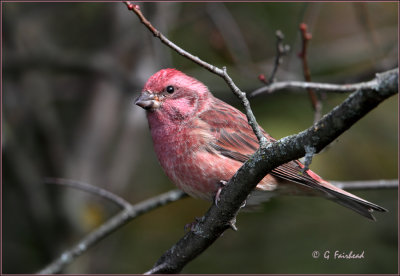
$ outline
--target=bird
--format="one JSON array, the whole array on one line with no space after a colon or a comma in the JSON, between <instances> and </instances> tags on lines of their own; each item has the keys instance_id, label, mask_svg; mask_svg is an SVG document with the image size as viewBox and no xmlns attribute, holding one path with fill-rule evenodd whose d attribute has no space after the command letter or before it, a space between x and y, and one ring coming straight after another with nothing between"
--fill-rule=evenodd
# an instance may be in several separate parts
<instances>
[{"instance_id":1,"label":"bird","mask_svg":"<svg viewBox=\"0 0 400 276\"><path fill-rule=\"evenodd\" d=\"M194 198L218 202L218 197L222 188L249 157L256 151L259 146L258 140L248 123L247 118L241 111L214 96L205 84L190 76L176 69L168 68L159 71L150 77L145 84L140 94L135 100L135 104L145 110L155 152L161 166L166 174L177 187ZM299 160L293 160L274 169L261 180L250 194L246 201L246 206L255 206L275 195L295 195L318 196L331 200L354 211L371 220L375 220L372 211L386 212L386 209L339 188L325 180L302 164ZM263 134L269 143L277 141L260 127Z\"/></svg>"}]
</instances>

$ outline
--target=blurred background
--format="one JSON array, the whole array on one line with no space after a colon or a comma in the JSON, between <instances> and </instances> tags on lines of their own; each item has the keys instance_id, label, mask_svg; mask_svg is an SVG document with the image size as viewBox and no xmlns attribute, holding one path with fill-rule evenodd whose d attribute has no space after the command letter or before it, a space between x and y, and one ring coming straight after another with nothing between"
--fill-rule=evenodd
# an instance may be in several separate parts
<instances>
[{"instance_id":1,"label":"blurred background","mask_svg":"<svg viewBox=\"0 0 400 276\"><path fill-rule=\"evenodd\" d=\"M81 191L43 183L44 177L60 177L82 181L107 189L134 204L174 188L160 167L154 153L144 111L132 103L148 78L161 68L171 67L176 68L204 82L216 96L241 109L240 103L222 80L173 52L156 40L123 3L3 3L2 164L3 273L35 273L119 210L113 203ZM241 90L250 92L263 85L257 78L262 72L268 78L273 66L275 54L275 31L280 28L291 48L278 72L277 80L303 80L302 65L297 55L301 48L299 23L306 22L312 34L308 54L312 80L320 82L347 83L370 80L375 73L398 67L398 3L175 3L140 3L141 10L160 31L186 50L217 66L225 66ZM272 199L256 212L239 214L237 224L239 232L228 231L200 256L185 267L184 273L396 273L398 256L397 226L398 190L370 190L354 192L359 196L387 208L390 213L376 214L377 222L372 222L332 202L318 198L286 197ZM203 215L211 203L187 198L143 215L115 232L69 265L62 273L142 273L150 268L160 256L184 234L184 225ZM398 99L397 94L379 106L314 158L311 168L326 179L340 181L398 178ZM313 123L313 112L306 92L281 91L277 93L252 99L252 107L259 122L275 139L302 131ZM363 253L366 258L359 260L328 260L311 257L314 250ZM327 94L323 104L324 114L345 99L347 95Z\"/></svg>"}]
</instances>

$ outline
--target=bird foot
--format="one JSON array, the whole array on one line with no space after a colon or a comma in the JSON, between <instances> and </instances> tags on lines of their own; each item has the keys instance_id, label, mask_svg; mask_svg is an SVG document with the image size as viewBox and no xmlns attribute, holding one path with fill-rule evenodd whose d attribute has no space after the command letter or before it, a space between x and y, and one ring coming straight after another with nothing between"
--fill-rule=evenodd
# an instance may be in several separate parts
<instances>
[{"instance_id":1,"label":"bird foot","mask_svg":"<svg viewBox=\"0 0 400 276\"><path fill-rule=\"evenodd\" d=\"M192 222L185 225L184 227L184 231L186 232L193 231L196 225L200 222L201 218L197 217L195 217L195 221Z\"/></svg>"},{"instance_id":2,"label":"bird foot","mask_svg":"<svg viewBox=\"0 0 400 276\"><path fill-rule=\"evenodd\" d=\"M235 231L238 231L238 228L236 226L236 215L230 222L229 220L229 224L228 222L230 228ZM241 210L244 206L245 208L246 202L246 200L245 200L240 207Z\"/></svg>"},{"instance_id":3,"label":"bird foot","mask_svg":"<svg viewBox=\"0 0 400 276\"><path fill-rule=\"evenodd\" d=\"M222 190L222 188L226 186L228 182L223 180L220 180L219 185L220 183L220 186L217 191L215 197L214 201L216 206L218 207L218 202L220 199L220 194Z\"/></svg>"},{"instance_id":4,"label":"bird foot","mask_svg":"<svg viewBox=\"0 0 400 276\"><path fill-rule=\"evenodd\" d=\"M236 217L235 217L230 221L229 222L229 226L232 230L237 231L238 231L238 228L236 226Z\"/></svg>"}]
</instances>

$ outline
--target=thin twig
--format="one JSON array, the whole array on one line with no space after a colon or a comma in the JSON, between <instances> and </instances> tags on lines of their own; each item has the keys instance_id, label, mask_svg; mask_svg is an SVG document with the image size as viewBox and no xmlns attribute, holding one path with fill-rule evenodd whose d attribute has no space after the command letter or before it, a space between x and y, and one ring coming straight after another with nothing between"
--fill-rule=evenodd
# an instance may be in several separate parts
<instances>
[{"instance_id":1,"label":"thin twig","mask_svg":"<svg viewBox=\"0 0 400 276\"><path fill-rule=\"evenodd\" d=\"M376 180L354 181L348 181L344 182L334 181L330 181L330 184L331 183L339 188L346 190L366 190L387 189L398 189L399 182L398 179L394 179L390 180Z\"/></svg>"},{"instance_id":2,"label":"thin twig","mask_svg":"<svg viewBox=\"0 0 400 276\"><path fill-rule=\"evenodd\" d=\"M298 55L299 57L302 61L304 78L307 82L311 82L311 75L310 70L308 65L307 52L308 45L309 39L310 41L312 37L311 33L307 32L307 26L305 23L301 23L299 28L300 30L302 41L302 49L300 53ZM316 103L318 100L315 94L311 88L308 89L308 90L312 104L314 109L316 108Z\"/></svg>"},{"instance_id":3,"label":"thin twig","mask_svg":"<svg viewBox=\"0 0 400 276\"><path fill-rule=\"evenodd\" d=\"M316 153L320 151L380 103L397 92L398 81L398 72L390 71L377 76L377 85L373 88L357 91L347 98L342 104L331 111L312 127L296 135L284 138L274 143L267 144L255 122L249 114L252 114L246 96L234 84L226 72L226 68L220 69L199 59L183 50L168 40L155 29L144 17L136 5L131 4L128 0L126 4L130 10L134 11L146 27L165 44L184 56L212 72L224 78L235 94L238 95L245 107L248 120L260 142L260 147L241 167L229 181L225 188L221 191L218 207L214 203L207 212L188 233L162 255L153 267L147 274L168 273L178 273L189 262L195 258L205 250L231 226L242 204L246 199L248 195L262 179L266 175L273 169L287 162L305 156L305 145L316 149Z\"/></svg>"},{"instance_id":4,"label":"thin twig","mask_svg":"<svg viewBox=\"0 0 400 276\"><path fill-rule=\"evenodd\" d=\"M250 93L249 97L251 98L263 94L271 94L277 91L290 88L295 89L304 89L306 90L310 88L321 91L333 93L348 93L353 92L357 90L364 89L374 89L377 85L377 81L378 80L374 79L369 81L352 84L335 84L321 83L311 82L295 81L291 81L275 82L267 86L262 87L257 89ZM397 68L392 70L398 70Z\"/></svg>"},{"instance_id":5,"label":"thin twig","mask_svg":"<svg viewBox=\"0 0 400 276\"><path fill-rule=\"evenodd\" d=\"M159 31L145 18L138 5L131 4L131 1L125 1L126 6L137 15L142 23L149 29L152 34L156 37L163 43L184 57L192 61L206 69L211 72L223 78L233 92L241 101L244 107L248 122L256 136L259 142L261 147L265 147L267 145L267 141L261 131L253 113L250 107L250 104L247 98L245 93L239 89L228 74L226 68L227 67L219 68L209 63L208 63L186 51L172 42L167 38Z\"/></svg>"},{"instance_id":6,"label":"thin twig","mask_svg":"<svg viewBox=\"0 0 400 276\"><path fill-rule=\"evenodd\" d=\"M272 73L271 74L268 81L268 84L275 82L275 78L277 71L279 67L282 62L283 57L288 53L290 49L290 45L284 45L283 43L284 35L281 30L277 30L276 33L276 39L277 37L276 44L276 52L275 61Z\"/></svg>"},{"instance_id":7,"label":"thin twig","mask_svg":"<svg viewBox=\"0 0 400 276\"><path fill-rule=\"evenodd\" d=\"M131 204L121 197L102 188L92 185L83 182L70 179L56 178L45 178L44 183L49 184L55 184L65 186L67 186L87 192L107 199L113 202L122 208L125 209L131 208L132 206Z\"/></svg>"},{"instance_id":8,"label":"thin twig","mask_svg":"<svg viewBox=\"0 0 400 276\"><path fill-rule=\"evenodd\" d=\"M307 30L307 26L305 23L301 23L300 26L300 30L302 41L302 49L298 56L301 58L303 66L303 71L304 77L307 82L311 82L311 75L310 70L308 64L307 54L308 42L311 40L312 36ZM321 117L322 105L322 103L315 92L314 92L312 88L308 88L307 90L314 110L314 123L318 121Z\"/></svg>"},{"instance_id":9,"label":"thin twig","mask_svg":"<svg viewBox=\"0 0 400 276\"><path fill-rule=\"evenodd\" d=\"M103 197L109 199L123 207L123 210L108 220L103 224L83 238L74 246L60 254L60 256L43 269L36 273L39 274L52 274L61 272L63 268L95 244L103 239L115 230L126 224L135 218L154 209L176 201L187 196L185 193L180 190L172 190L168 192L133 205L121 198L103 189L75 181L69 181L65 179L56 179L58 182L52 181L50 182L53 183L65 185L89 192Z\"/></svg>"},{"instance_id":10,"label":"thin twig","mask_svg":"<svg viewBox=\"0 0 400 276\"><path fill-rule=\"evenodd\" d=\"M148 273L156 274L161 273L179 273L185 265L204 251L230 227L231 222L235 217L242 203L263 177L273 169L287 162L300 158L306 153L304 144L314 148L319 152L384 100L398 92L398 70L393 70L377 75L377 85L372 89L368 88L360 90L352 94L341 104L335 108L318 122L308 129L297 134L283 138L274 143L270 144L265 148L260 148L242 166L230 180L221 192L218 206L212 205L205 215L200 219L193 229L189 232L161 256L154 266Z\"/></svg>"},{"instance_id":11,"label":"thin twig","mask_svg":"<svg viewBox=\"0 0 400 276\"><path fill-rule=\"evenodd\" d=\"M276 80L275 78L277 71L279 67L282 62L283 56L285 56L290 50L290 46L288 45L284 45L283 43L284 35L281 30L277 30L276 33L276 52L274 66L272 71L268 80L266 78L264 74L260 74L258 77L259 80L265 84L268 85L272 84Z\"/></svg>"}]
</instances>

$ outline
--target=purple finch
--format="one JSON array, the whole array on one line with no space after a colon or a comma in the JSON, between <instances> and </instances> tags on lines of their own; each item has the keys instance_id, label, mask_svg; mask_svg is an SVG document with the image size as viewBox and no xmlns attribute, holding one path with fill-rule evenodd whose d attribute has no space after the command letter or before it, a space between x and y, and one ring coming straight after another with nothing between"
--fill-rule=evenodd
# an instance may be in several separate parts
<instances>
[{"instance_id":1,"label":"purple finch","mask_svg":"<svg viewBox=\"0 0 400 276\"><path fill-rule=\"evenodd\" d=\"M145 109L157 157L167 176L182 190L193 197L208 200L215 198L220 188L222 183L229 180L247 159L255 152L259 145L257 139L248 123L245 115L234 107L214 97L206 86L199 81L175 69L163 69L149 78L135 104ZM301 162L296 160L284 164L274 169L267 175L258 184L247 200L247 205L253 205L268 199L271 195L282 194L319 195L345 206L370 219L375 219L370 212L374 211L386 211L385 209L338 188L326 181L310 170L302 171L304 166ZM263 133L270 143L276 140L263 131Z\"/></svg>"}]
</instances>

